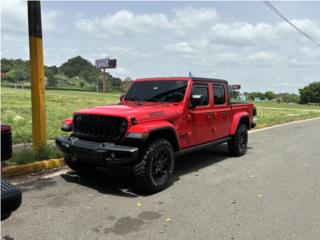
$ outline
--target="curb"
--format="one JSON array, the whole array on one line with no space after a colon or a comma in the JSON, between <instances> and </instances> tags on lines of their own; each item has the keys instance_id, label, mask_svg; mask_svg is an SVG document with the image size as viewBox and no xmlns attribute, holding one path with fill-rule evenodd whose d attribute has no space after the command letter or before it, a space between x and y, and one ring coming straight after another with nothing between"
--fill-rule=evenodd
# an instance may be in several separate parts
<instances>
[{"instance_id":1,"label":"curb","mask_svg":"<svg viewBox=\"0 0 320 240\"><path fill-rule=\"evenodd\" d=\"M64 162L63 158L59 158L61 159L54 159L39 161L27 164L12 166L10 166L2 168L1 173L2 173L2 177L12 177L25 174L37 172L44 170L47 170L55 168L60 168L64 166Z\"/></svg>"}]
</instances>

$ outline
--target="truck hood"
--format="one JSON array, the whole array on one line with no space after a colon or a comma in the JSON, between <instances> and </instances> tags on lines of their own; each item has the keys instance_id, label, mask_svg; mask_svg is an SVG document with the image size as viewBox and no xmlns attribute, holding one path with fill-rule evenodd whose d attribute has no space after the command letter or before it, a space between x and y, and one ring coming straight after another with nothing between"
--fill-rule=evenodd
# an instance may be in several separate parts
<instances>
[{"instance_id":1,"label":"truck hood","mask_svg":"<svg viewBox=\"0 0 320 240\"><path fill-rule=\"evenodd\" d=\"M182 105L178 104L154 104L150 105L114 105L98 106L93 108L87 109L83 109L77 112L79 114L101 115L106 116L112 116L121 117L125 118L129 120L129 119L135 117L138 122L151 120L152 119L157 119L161 120L164 119L173 118L177 116L182 113L183 109Z\"/></svg>"}]
</instances>

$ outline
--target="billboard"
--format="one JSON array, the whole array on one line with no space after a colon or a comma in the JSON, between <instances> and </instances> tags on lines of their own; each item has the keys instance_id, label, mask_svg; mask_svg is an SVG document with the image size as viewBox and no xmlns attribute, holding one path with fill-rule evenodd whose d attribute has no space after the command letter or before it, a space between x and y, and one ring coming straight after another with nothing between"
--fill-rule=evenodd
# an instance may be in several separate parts
<instances>
[{"instance_id":1,"label":"billboard","mask_svg":"<svg viewBox=\"0 0 320 240\"><path fill-rule=\"evenodd\" d=\"M96 68L100 69L105 68L116 68L116 59L102 58L104 59L97 59L95 60L95 64Z\"/></svg>"},{"instance_id":2,"label":"billboard","mask_svg":"<svg viewBox=\"0 0 320 240\"><path fill-rule=\"evenodd\" d=\"M97 59L95 60L95 64L96 68L100 69L101 68L107 68L109 66L108 61L109 63L109 58L105 58L101 59Z\"/></svg>"}]
</instances>

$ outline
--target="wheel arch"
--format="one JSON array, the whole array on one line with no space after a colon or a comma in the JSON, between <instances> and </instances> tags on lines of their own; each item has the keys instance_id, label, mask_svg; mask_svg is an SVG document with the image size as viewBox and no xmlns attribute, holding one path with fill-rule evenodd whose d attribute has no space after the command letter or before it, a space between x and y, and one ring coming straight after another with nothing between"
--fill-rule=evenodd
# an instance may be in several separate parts
<instances>
[{"instance_id":1,"label":"wheel arch","mask_svg":"<svg viewBox=\"0 0 320 240\"><path fill-rule=\"evenodd\" d=\"M235 114L232 122L230 130L229 135L234 135L236 132L239 125L242 124L246 125L247 129L250 129L250 123L249 114L245 112L240 112Z\"/></svg>"},{"instance_id":2,"label":"wheel arch","mask_svg":"<svg viewBox=\"0 0 320 240\"><path fill-rule=\"evenodd\" d=\"M175 131L172 127L166 126L168 127L164 127L156 129L152 129L149 133L147 140L149 142L155 139L160 138L164 138L168 140L171 143L174 150L175 151L179 151L180 149L180 145Z\"/></svg>"}]
</instances>

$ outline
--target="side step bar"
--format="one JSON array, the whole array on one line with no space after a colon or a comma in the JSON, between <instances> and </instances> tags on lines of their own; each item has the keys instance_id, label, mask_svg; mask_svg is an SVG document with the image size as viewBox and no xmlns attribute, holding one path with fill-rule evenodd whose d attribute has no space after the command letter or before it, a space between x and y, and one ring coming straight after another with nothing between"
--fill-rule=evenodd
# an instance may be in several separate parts
<instances>
[{"instance_id":1,"label":"side step bar","mask_svg":"<svg viewBox=\"0 0 320 240\"><path fill-rule=\"evenodd\" d=\"M230 140L231 140L232 137L228 137L220 139L211 142L195 146L175 152L175 156L179 156L190 152L203 149L214 146L224 143Z\"/></svg>"}]
</instances>

